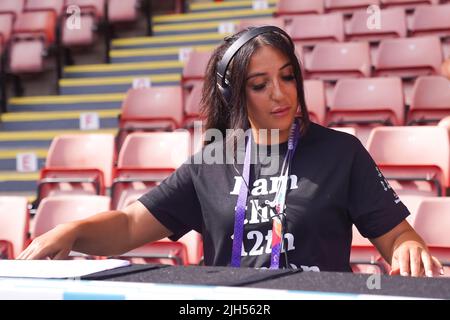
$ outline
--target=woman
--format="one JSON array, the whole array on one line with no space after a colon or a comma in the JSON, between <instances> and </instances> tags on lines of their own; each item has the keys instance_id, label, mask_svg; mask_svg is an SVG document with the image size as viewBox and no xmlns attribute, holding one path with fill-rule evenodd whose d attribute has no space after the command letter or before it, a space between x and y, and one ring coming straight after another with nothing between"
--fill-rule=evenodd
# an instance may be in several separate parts
<instances>
[{"instance_id":1,"label":"woman","mask_svg":"<svg viewBox=\"0 0 450 320\"><path fill-rule=\"evenodd\" d=\"M175 173L124 210L101 213L87 219L59 226L38 238L20 255L19 259L65 258L71 250L97 255L118 255L148 242L170 236L174 241L192 229L202 233L204 242L205 264L258 267L263 268L299 268L318 271L350 271L349 260L353 222L361 233L372 241L385 259L392 264L391 274L430 276L442 273L442 267L437 259L431 256L425 244L404 218L410 213L390 188L386 190L382 184L386 181L365 149L356 137L310 123L305 103L301 70L292 41L282 30L275 27L250 28L227 39L215 50L208 66L203 98L207 120L206 129L215 129L225 136L224 140L218 138L204 147L203 156L220 156L231 150L235 152L232 163L186 162ZM250 129L249 137L242 146L243 130ZM242 129L231 133L226 129Z\"/></svg>"}]
</instances>

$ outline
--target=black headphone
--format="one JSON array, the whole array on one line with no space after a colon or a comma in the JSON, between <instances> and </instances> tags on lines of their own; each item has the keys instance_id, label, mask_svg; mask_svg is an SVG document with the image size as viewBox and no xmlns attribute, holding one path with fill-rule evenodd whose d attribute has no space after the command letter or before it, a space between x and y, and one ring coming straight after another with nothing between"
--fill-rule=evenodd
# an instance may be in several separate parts
<instances>
[{"instance_id":1,"label":"black headphone","mask_svg":"<svg viewBox=\"0 0 450 320\"><path fill-rule=\"evenodd\" d=\"M246 32L235 41L227 50L224 54L221 60L217 65L217 80L216 84L224 99L227 104L229 104L232 96L229 82L226 78L226 73L230 63L233 58L240 49L249 41L262 33L273 32L273 31L278 32L285 36L289 41L293 49L294 45L289 35L285 31L280 28L273 26L262 26L250 30Z\"/></svg>"}]
</instances>

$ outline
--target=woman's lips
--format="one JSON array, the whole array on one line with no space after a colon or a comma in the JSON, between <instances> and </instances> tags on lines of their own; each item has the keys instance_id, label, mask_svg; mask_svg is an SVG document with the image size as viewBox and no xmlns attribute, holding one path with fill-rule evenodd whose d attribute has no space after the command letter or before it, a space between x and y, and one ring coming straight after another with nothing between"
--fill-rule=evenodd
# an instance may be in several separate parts
<instances>
[{"instance_id":1,"label":"woman's lips","mask_svg":"<svg viewBox=\"0 0 450 320\"><path fill-rule=\"evenodd\" d=\"M291 108L289 107L278 107L271 111L271 115L278 117L280 117L288 115Z\"/></svg>"}]
</instances>

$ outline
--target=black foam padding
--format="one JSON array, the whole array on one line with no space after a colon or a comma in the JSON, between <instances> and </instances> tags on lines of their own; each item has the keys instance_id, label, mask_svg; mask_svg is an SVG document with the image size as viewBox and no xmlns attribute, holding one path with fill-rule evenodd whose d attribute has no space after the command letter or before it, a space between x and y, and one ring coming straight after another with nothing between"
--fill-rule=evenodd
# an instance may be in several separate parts
<instances>
[{"instance_id":1,"label":"black foam padding","mask_svg":"<svg viewBox=\"0 0 450 320\"><path fill-rule=\"evenodd\" d=\"M288 270L274 270L243 268L191 266L187 267L172 266L165 268L152 268L142 271L110 278L108 280L114 281L160 283L192 285L214 285L237 286L290 290L338 293L384 295L392 296L426 298L437 298L450 299L450 278L419 278L395 276L380 276L380 289L370 289L367 283L371 275L334 272L301 272L293 273Z\"/></svg>"},{"instance_id":2,"label":"black foam padding","mask_svg":"<svg viewBox=\"0 0 450 320\"><path fill-rule=\"evenodd\" d=\"M82 280L107 280L119 277L121 276L130 275L156 269L168 267L168 265L148 264L134 264L130 265L113 269L94 273L81 277Z\"/></svg>"}]
</instances>

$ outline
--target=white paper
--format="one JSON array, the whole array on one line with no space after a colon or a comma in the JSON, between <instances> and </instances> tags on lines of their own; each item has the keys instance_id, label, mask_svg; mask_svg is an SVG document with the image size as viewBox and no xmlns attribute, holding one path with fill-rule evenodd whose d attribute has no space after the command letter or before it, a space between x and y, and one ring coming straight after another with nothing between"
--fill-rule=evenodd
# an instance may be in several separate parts
<instances>
[{"instance_id":1,"label":"white paper","mask_svg":"<svg viewBox=\"0 0 450 320\"><path fill-rule=\"evenodd\" d=\"M83 130L98 130L100 127L100 121L98 113L92 112L90 113L81 113L80 116L80 129Z\"/></svg>"},{"instance_id":2,"label":"white paper","mask_svg":"<svg viewBox=\"0 0 450 320\"><path fill-rule=\"evenodd\" d=\"M19 172L36 172L38 169L38 162L37 155L34 153L20 153L16 155L16 170Z\"/></svg>"},{"instance_id":3,"label":"white paper","mask_svg":"<svg viewBox=\"0 0 450 320\"><path fill-rule=\"evenodd\" d=\"M0 277L42 278L75 278L102 271L109 270L125 266L130 265L130 262L126 260L112 259L107 259L103 260L0 260Z\"/></svg>"}]
</instances>

